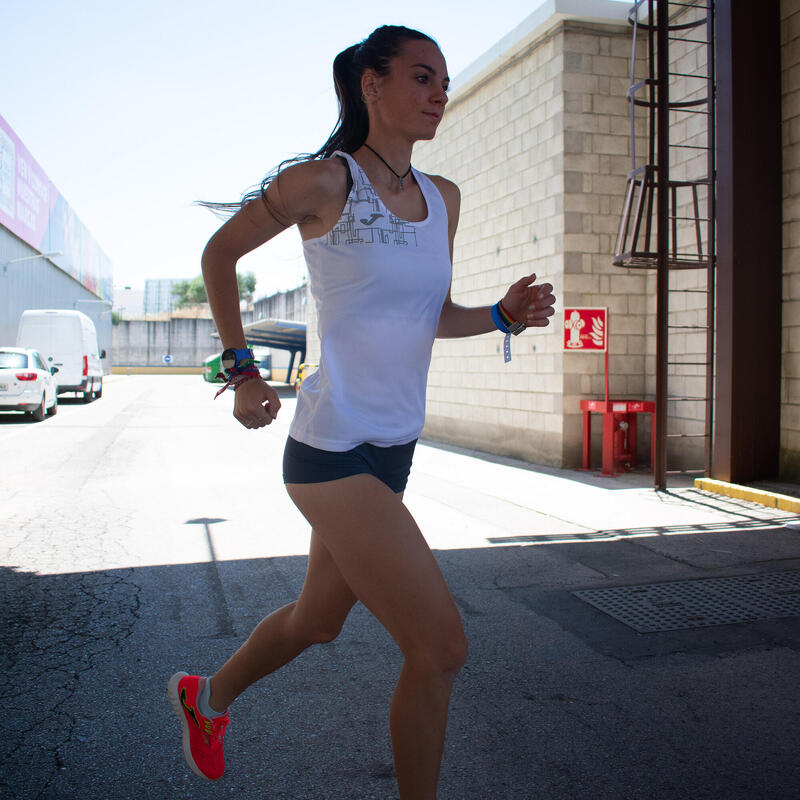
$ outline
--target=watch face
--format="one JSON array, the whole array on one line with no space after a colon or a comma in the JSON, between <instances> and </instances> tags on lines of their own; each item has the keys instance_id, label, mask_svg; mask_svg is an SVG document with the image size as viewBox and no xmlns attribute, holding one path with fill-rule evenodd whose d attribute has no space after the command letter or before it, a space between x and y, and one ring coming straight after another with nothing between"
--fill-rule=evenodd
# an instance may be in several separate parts
<instances>
[{"instance_id":1,"label":"watch face","mask_svg":"<svg viewBox=\"0 0 800 800\"><path fill-rule=\"evenodd\" d=\"M224 370L231 369L235 367L237 362L236 354L234 349L229 348L224 351L221 356L221 364Z\"/></svg>"}]
</instances>

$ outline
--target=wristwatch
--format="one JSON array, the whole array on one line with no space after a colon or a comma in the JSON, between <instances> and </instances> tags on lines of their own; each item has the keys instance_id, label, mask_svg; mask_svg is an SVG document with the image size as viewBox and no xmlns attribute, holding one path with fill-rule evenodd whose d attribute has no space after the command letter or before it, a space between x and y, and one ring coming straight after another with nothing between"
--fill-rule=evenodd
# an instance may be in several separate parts
<instances>
[{"instance_id":1,"label":"wristwatch","mask_svg":"<svg viewBox=\"0 0 800 800\"><path fill-rule=\"evenodd\" d=\"M232 348L228 348L221 353L220 362L223 370L227 371L237 369L246 361L255 362L253 351L249 348L236 349Z\"/></svg>"}]
</instances>

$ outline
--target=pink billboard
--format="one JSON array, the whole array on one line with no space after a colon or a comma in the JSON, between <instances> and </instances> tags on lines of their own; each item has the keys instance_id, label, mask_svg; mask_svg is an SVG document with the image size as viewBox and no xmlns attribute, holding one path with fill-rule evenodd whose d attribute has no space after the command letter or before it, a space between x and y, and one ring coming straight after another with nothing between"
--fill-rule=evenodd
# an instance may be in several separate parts
<instances>
[{"instance_id":1,"label":"pink billboard","mask_svg":"<svg viewBox=\"0 0 800 800\"><path fill-rule=\"evenodd\" d=\"M30 153L5 120L0 115L0 224L41 253L58 252L62 254L50 258L56 265L101 298L110 300L112 292L112 266L110 260L102 250Z\"/></svg>"}]
</instances>

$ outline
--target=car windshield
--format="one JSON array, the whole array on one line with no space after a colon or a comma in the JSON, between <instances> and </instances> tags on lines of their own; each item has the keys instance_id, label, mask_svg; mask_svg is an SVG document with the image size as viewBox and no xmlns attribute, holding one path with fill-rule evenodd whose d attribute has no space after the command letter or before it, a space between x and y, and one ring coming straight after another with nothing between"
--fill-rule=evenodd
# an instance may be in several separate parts
<instances>
[{"instance_id":1,"label":"car windshield","mask_svg":"<svg viewBox=\"0 0 800 800\"><path fill-rule=\"evenodd\" d=\"M0 368L9 368L14 369L27 368L28 364L28 356L23 353L0 351Z\"/></svg>"}]
</instances>

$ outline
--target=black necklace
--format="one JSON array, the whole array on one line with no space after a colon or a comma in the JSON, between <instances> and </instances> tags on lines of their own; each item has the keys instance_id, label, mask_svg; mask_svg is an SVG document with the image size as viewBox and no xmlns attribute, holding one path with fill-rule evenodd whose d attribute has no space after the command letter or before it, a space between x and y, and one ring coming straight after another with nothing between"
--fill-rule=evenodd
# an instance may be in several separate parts
<instances>
[{"instance_id":1,"label":"black necklace","mask_svg":"<svg viewBox=\"0 0 800 800\"><path fill-rule=\"evenodd\" d=\"M401 175L394 170L385 160L382 156L369 145L365 141L364 146L366 147L377 156L392 173L398 178L400 185L400 189L403 190L404 186L403 181L412 170L411 163L403 175Z\"/></svg>"}]
</instances>

